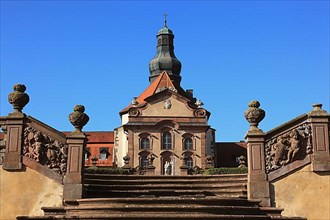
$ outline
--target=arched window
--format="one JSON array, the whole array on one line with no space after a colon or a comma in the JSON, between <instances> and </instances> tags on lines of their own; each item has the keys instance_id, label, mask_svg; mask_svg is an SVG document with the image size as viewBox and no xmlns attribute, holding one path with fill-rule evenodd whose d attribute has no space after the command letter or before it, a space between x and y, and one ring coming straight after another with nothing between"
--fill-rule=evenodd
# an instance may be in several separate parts
<instances>
[{"instance_id":1,"label":"arched window","mask_svg":"<svg viewBox=\"0 0 330 220\"><path fill-rule=\"evenodd\" d=\"M163 150L167 150L172 149L172 137L170 132L167 131L163 133L162 136L162 148Z\"/></svg>"},{"instance_id":2,"label":"arched window","mask_svg":"<svg viewBox=\"0 0 330 220\"><path fill-rule=\"evenodd\" d=\"M149 138L145 137L143 137L142 139L141 137L140 144L140 149L143 150L149 150L150 148L150 142Z\"/></svg>"},{"instance_id":3,"label":"arched window","mask_svg":"<svg viewBox=\"0 0 330 220\"><path fill-rule=\"evenodd\" d=\"M188 170L193 169L193 165L194 167L193 162L193 161L192 157L188 156L186 159L186 165L188 168Z\"/></svg>"},{"instance_id":4,"label":"arched window","mask_svg":"<svg viewBox=\"0 0 330 220\"><path fill-rule=\"evenodd\" d=\"M184 139L184 150L193 150L193 140L191 138L188 138Z\"/></svg>"},{"instance_id":5,"label":"arched window","mask_svg":"<svg viewBox=\"0 0 330 220\"><path fill-rule=\"evenodd\" d=\"M140 159L140 169L142 170L146 170L146 169L148 165L148 160L147 156L141 156Z\"/></svg>"}]
</instances>

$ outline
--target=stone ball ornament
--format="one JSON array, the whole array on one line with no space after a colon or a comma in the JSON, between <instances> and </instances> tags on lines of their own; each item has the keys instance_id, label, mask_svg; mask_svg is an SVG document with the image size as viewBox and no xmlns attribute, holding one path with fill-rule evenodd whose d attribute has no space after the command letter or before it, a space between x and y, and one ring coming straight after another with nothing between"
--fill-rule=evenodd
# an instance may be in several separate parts
<instances>
[{"instance_id":1,"label":"stone ball ornament","mask_svg":"<svg viewBox=\"0 0 330 220\"><path fill-rule=\"evenodd\" d=\"M85 113L84 114L85 108L83 105L76 105L73 110L75 111L69 115L69 120L71 123L75 128L74 132L82 132L82 128L86 125L89 120L89 116Z\"/></svg>"},{"instance_id":2,"label":"stone ball ornament","mask_svg":"<svg viewBox=\"0 0 330 220\"><path fill-rule=\"evenodd\" d=\"M21 113L22 111L22 110L29 101L30 100L28 94L25 93L26 89L26 86L23 84L15 84L13 88L14 91L9 94L8 96L8 100L11 105L12 103L13 108L15 113Z\"/></svg>"},{"instance_id":3,"label":"stone ball ornament","mask_svg":"<svg viewBox=\"0 0 330 220\"><path fill-rule=\"evenodd\" d=\"M258 127L258 125L264 118L266 114L264 110L260 108L259 109L260 105L259 101L255 100L251 101L248 105L249 107L244 113L244 115L246 119L250 124L250 128L249 131L261 131Z\"/></svg>"}]
</instances>

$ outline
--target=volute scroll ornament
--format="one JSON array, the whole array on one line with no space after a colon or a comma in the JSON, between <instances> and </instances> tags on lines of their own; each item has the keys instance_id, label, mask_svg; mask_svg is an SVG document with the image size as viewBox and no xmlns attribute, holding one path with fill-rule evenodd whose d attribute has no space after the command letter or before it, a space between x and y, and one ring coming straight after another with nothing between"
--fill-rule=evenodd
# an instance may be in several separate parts
<instances>
[{"instance_id":1,"label":"volute scroll ornament","mask_svg":"<svg viewBox=\"0 0 330 220\"><path fill-rule=\"evenodd\" d=\"M74 127L75 127L75 131L73 132L82 132L83 125L84 126L85 126L89 120L89 116L88 115L84 113L85 109L86 108L82 105L76 105L73 110L75 111L69 115L69 120Z\"/></svg>"},{"instance_id":2,"label":"volute scroll ornament","mask_svg":"<svg viewBox=\"0 0 330 220\"><path fill-rule=\"evenodd\" d=\"M29 97L28 94L25 93L26 87L25 85L21 84L15 84L13 88L15 90L8 95L8 99L9 103L13 105L14 113L21 113L22 111L22 110L29 101Z\"/></svg>"},{"instance_id":3,"label":"volute scroll ornament","mask_svg":"<svg viewBox=\"0 0 330 220\"><path fill-rule=\"evenodd\" d=\"M139 112L138 108L132 107L134 108L130 108L129 111L129 115L132 116L136 117L140 115L140 110Z\"/></svg>"},{"instance_id":4,"label":"volute scroll ornament","mask_svg":"<svg viewBox=\"0 0 330 220\"><path fill-rule=\"evenodd\" d=\"M260 105L259 101L255 100L252 101L248 103L249 108L244 112L244 115L247 121L250 123L250 127L249 131L261 131L258 127L259 123L263 120L265 116L265 112L263 109L259 108L260 106Z\"/></svg>"},{"instance_id":5,"label":"volute scroll ornament","mask_svg":"<svg viewBox=\"0 0 330 220\"><path fill-rule=\"evenodd\" d=\"M196 117L205 117L206 115L206 110L202 108L197 108L194 113Z\"/></svg>"}]
</instances>

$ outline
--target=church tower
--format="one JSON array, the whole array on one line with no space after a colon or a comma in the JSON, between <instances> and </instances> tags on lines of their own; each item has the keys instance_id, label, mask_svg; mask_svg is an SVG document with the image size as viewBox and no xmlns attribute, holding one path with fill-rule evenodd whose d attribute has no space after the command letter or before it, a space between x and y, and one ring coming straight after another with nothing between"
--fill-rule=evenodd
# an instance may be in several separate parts
<instances>
[{"instance_id":1,"label":"church tower","mask_svg":"<svg viewBox=\"0 0 330 220\"><path fill-rule=\"evenodd\" d=\"M157 35L157 52L155 56L149 64L149 71L150 73L149 80L151 84L164 70L168 73L172 81L173 81L180 85L181 79L180 73L181 71L181 63L176 57L174 53L174 47L173 43L174 37L173 31L167 27L167 21L165 16L164 24L163 28L160 29Z\"/></svg>"},{"instance_id":2,"label":"church tower","mask_svg":"<svg viewBox=\"0 0 330 220\"><path fill-rule=\"evenodd\" d=\"M180 85L181 79L181 62L175 57L173 44L174 34L167 26L166 19L164 25L157 34L157 52L155 57L151 61L149 65L150 76L149 77L150 85L138 97L134 97L129 106L120 111L121 122L121 126L115 130L115 149L118 166L124 166L123 156L126 161L125 166L133 167L138 169L140 173L146 172L150 175L180 175L198 169L203 169L212 164L211 159L214 155L214 130L208 125L208 121L210 114L203 106L202 102L193 97L192 90L185 91Z\"/></svg>"}]
</instances>

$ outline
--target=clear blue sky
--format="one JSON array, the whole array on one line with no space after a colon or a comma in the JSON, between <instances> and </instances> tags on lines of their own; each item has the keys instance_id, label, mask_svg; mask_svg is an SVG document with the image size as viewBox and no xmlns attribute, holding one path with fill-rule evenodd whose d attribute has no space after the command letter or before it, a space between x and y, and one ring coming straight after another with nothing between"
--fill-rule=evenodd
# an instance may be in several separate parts
<instances>
[{"instance_id":1,"label":"clear blue sky","mask_svg":"<svg viewBox=\"0 0 330 220\"><path fill-rule=\"evenodd\" d=\"M7 1L1 0L1 115L6 115L13 110L6 98L16 83L25 83L31 102L25 107L24 112L48 124L58 130L74 130L67 118L75 104L84 104L90 121L83 130L112 130L120 125L119 111L128 105L134 96L138 96L148 85L148 64L156 52L156 34L163 24L163 15L165 11L168 15L168 25L175 33L175 54L182 63L182 88L187 89L193 88L195 96L204 102L204 107L211 112L210 125L217 130L216 137L217 141L241 141L249 127L243 115L249 101L256 99L261 102L261 106L266 112L266 117L259 127L266 131L311 110L314 103L324 103L324 109L329 110L329 1L79 1Z\"/></svg>"}]
</instances>

